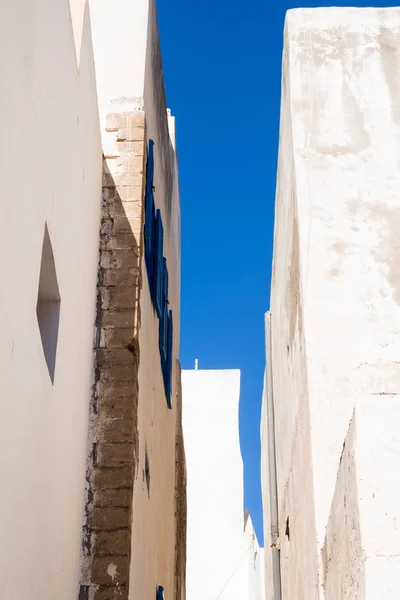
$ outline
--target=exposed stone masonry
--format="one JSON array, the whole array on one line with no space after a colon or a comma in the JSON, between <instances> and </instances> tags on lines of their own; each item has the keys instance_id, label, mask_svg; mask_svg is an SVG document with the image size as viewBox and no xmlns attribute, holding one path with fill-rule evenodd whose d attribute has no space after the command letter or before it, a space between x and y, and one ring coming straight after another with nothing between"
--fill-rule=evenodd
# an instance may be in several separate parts
<instances>
[{"instance_id":1,"label":"exposed stone masonry","mask_svg":"<svg viewBox=\"0 0 400 600\"><path fill-rule=\"evenodd\" d=\"M81 583L79 600L128 600L128 593L131 535L133 484L138 455L137 411L138 401L138 376L139 360L138 331L140 323L139 299L141 286L141 259L145 182L146 141L144 112L138 111L129 113L108 115L106 132L109 137L103 161L103 191L94 351L94 379L91 399L85 518L83 530L83 551Z\"/></svg>"}]
</instances>

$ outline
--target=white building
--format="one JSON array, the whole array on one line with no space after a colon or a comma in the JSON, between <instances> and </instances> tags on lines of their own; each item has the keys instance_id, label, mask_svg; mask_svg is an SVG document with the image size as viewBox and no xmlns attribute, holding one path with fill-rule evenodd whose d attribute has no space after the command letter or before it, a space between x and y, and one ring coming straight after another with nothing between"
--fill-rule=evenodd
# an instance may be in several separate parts
<instances>
[{"instance_id":1,"label":"white building","mask_svg":"<svg viewBox=\"0 0 400 600\"><path fill-rule=\"evenodd\" d=\"M166 600L185 599L185 471L181 410L179 351L180 293L180 207L174 121L166 107L155 0L3 0L0 43L1 111L0 171L2 184L0 252L3 258L0 297L0 600L154 600L164 590Z\"/></svg>"},{"instance_id":2,"label":"white building","mask_svg":"<svg viewBox=\"0 0 400 600\"><path fill-rule=\"evenodd\" d=\"M260 548L249 515L243 511L243 467L239 439L239 414L240 372L231 370L195 370L182 372L183 412L183 423L187 470L187 495L188 511L187 534L187 597L192 600L264 600L263 567L263 552Z\"/></svg>"},{"instance_id":3,"label":"white building","mask_svg":"<svg viewBox=\"0 0 400 600\"><path fill-rule=\"evenodd\" d=\"M399 243L400 201L400 8L381 9L328 8L289 11L286 21L283 67L280 140L271 303L271 323L272 335L266 391L272 392L275 422L277 502L282 596L273 584L270 528L275 483L268 465L268 394L264 394L263 431L263 477L268 598L320 600L393 600L400 597L400 488L397 475L400 469L400 247Z\"/></svg>"}]
</instances>

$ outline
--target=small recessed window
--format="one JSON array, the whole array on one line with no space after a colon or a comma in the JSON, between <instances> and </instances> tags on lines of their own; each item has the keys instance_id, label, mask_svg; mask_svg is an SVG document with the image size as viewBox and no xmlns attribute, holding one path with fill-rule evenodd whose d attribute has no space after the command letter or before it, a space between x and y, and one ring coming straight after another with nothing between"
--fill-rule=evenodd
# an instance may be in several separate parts
<instances>
[{"instance_id":1,"label":"small recessed window","mask_svg":"<svg viewBox=\"0 0 400 600\"><path fill-rule=\"evenodd\" d=\"M165 600L164 592L164 588L162 586L158 586L157 591L157 593L156 600Z\"/></svg>"},{"instance_id":2,"label":"small recessed window","mask_svg":"<svg viewBox=\"0 0 400 600\"><path fill-rule=\"evenodd\" d=\"M290 540L290 530L289 517L288 515L286 522L285 534L288 540L289 542Z\"/></svg>"},{"instance_id":3,"label":"small recessed window","mask_svg":"<svg viewBox=\"0 0 400 600\"><path fill-rule=\"evenodd\" d=\"M44 235L42 250L40 274L37 304L36 311L44 355L51 381L54 383L58 337L59 326L60 306L61 302L58 285L53 252L48 230L46 224Z\"/></svg>"},{"instance_id":4,"label":"small recessed window","mask_svg":"<svg viewBox=\"0 0 400 600\"><path fill-rule=\"evenodd\" d=\"M145 454L145 476L148 495L150 498L150 468L148 454L146 449Z\"/></svg>"}]
</instances>

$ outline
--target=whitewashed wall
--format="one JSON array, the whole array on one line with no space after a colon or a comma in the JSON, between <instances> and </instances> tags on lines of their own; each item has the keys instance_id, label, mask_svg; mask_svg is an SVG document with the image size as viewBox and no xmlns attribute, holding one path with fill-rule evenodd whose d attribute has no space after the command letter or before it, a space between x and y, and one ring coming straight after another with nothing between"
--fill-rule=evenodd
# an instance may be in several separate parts
<instances>
[{"instance_id":1,"label":"whitewashed wall","mask_svg":"<svg viewBox=\"0 0 400 600\"><path fill-rule=\"evenodd\" d=\"M261 565L263 561L250 517L245 530L243 503L243 466L239 441L239 420L240 372L230 370L212 371L196 370L182 372L183 406L183 423L187 470L187 502L188 506L187 543L187 597L193 600L214 600L218 597L222 600L264 600Z\"/></svg>"},{"instance_id":2,"label":"whitewashed wall","mask_svg":"<svg viewBox=\"0 0 400 600\"><path fill-rule=\"evenodd\" d=\"M0 74L2 91L0 97L0 168L2 185L0 250L2 257L2 276L0 296L0 399L0 479L2 483L0 498L0 597L6 600L56 598L60 600L76 600L78 591L84 497L88 404L90 392L101 195L101 148L89 16L84 3L81 14L82 45L76 53L68 0L29 0L18 2L4 0L0 23ZM36 313L42 248L46 223L53 250L61 304L54 385L51 381L44 356Z\"/></svg>"},{"instance_id":3,"label":"whitewashed wall","mask_svg":"<svg viewBox=\"0 0 400 600\"><path fill-rule=\"evenodd\" d=\"M397 565L395 557L400 551L400 535L397 529L398 512L397 485L387 485L395 467L391 453L384 448L400 445L399 427L387 430L388 418L399 424L396 398L400 388L399 354L400 350L399 250L397 228L399 218L400 150L399 135L400 76L398 42L400 35L400 9L359 9L331 8L289 11L286 20L282 88L281 127L271 302L273 338L273 381L276 421L278 483L283 600L295 597L320 598L325 578L332 598L354 598L355 588L365 586L365 597L395 597L400 591L392 575ZM365 560L365 576L360 575L359 564L352 573L354 588L348 585L345 561L323 563L333 530L349 542L350 530L343 529L356 508L359 513L361 550ZM355 423L349 448L353 447L355 470L345 474L340 460L354 413ZM290 524L290 541L284 532L288 517ZM347 486L349 499L343 500L342 486ZM343 523L337 515L342 510Z\"/></svg>"}]
</instances>

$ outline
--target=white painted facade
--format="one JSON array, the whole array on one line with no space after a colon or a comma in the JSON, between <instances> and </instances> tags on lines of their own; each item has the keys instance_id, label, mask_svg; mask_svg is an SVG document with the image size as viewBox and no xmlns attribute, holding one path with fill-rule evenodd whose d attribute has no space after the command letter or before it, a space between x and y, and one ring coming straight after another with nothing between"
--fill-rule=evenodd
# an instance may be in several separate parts
<instances>
[{"instance_id":1,"label":"white painted facade","mask_svg":"<svg viewBox=\"0 0 400 600\"><path fill-rule=\"evenodd\" d=\"M382 598L391 600L400 596L399 569L400 541L400 489L396 482L400 443L400 371L398 359L400 352L400 255L398 239L400 168L400 69L399 65L400 9L326 8L289 11L286 19L282 87L281 122L271 302L273 394L274 398L282 593L282 600L301 598L325 600ZM266 537L270 528L269 489L264 397L262 431L263 463L262 470ZM275 598L271 578L271 558L266 551L268 598Z\"/></svg>"},{"instance_id":2,"label":"white painted facade","mask_svg":"<svg viewBox=\"0 0 400 600\"><path fill-rule=\"evenodd\" d=\"M0 599L5 600L76 600L82 597L95 600L155 597L156 586L163 585L167 600L175 595L177 577L183 580L179 600L184 596L184 559L176 565L176 504L177 438L181 439L179 343L180 283L180 209L174 121L166 107L154 0L105 1L99 0L4 0L0 26L1 124L2 233L0 243L3 261L0 297L0 358L2 367L0 386ZM116 180L124 175L131 198L141 197L123 216L132 228L124 237L137 233L137 255L141 257L138 398L129 417L137 418L137 439L128 441L134 449L134 470L125 456L117 458L100 473L121 467L135 480L131 496L126 500L128 484L95 490L116 500L102 499L93 511L91 524L100 531L89 591L87 561L82 560L82 526L86 524L85 503L91 504L85 479L88 453L93 458L92 422L88 419L93 380L95 321L107 304L96 305L103 184L111 174L103 169L102 153L122 167L113 171ZM151 300L143 254L144 187L148 139L154 140L154 191L156 208L161 210L164 227L164 251L169 273L169 302L174 318L172 395L172 410L167 407L159 350L159 322ZM116 132L106 131L106 116L135 111L141 114L140 129L147 139L128 140L119 156L115 156ZM118 518L126 511L133 522L129 553L116 533L112 557L114 527L96 523L104 517ZM127 307L120 301L127 322L134 321L130 302L135 290L130 288ZM146 451L151 471L151 496L147 491L145 479ZM115 356L128 353L128 339L124 348L111 348ZM120 404L123 383L110 400ZM121 437L110 441L125 448L121 424ZM120 371L134 370L129 361Z\"/></svg>"},{"instance_id":3,"label":"white painted facade","mask_svg":"<svg viewBox=\"0 0 400 600\"><path fill-rule=\"evenodd\" d=\"M239 416L240 372L232 370L195 370L182 372L183 408L183 424L187 471L187 500L188 506L187 539L187 597L192 600L264 600L263 569L263 551L259 548L250 517L244 518L243 501L243 467L239 439Z\"/></svg>"},{"instance_id":4,"label":"white painted facade","mask_svg":"<svg viewBox=\"0 0 400 600\"><path fill-rule=\"evenodd\" d=\"M3 600L42 599L76 600L78 592L82 531L84 486L92 360L101 198L102 160L94 68L88 12L82 15L82 44L78 71L69 3L64 0L29 0L18 2L4 0L0 25L0 74L2 85L0 100L1 139L0 144L2 193L0 198L2 230L0 241L2 268L0 299L0 457L0 595ZM57 347L53 384L47 367L38 321L37 308L42 251L46 225L53 254L60 301ZM43 299L51 288L44 280Z\"/></svg>"}]
</instances>

